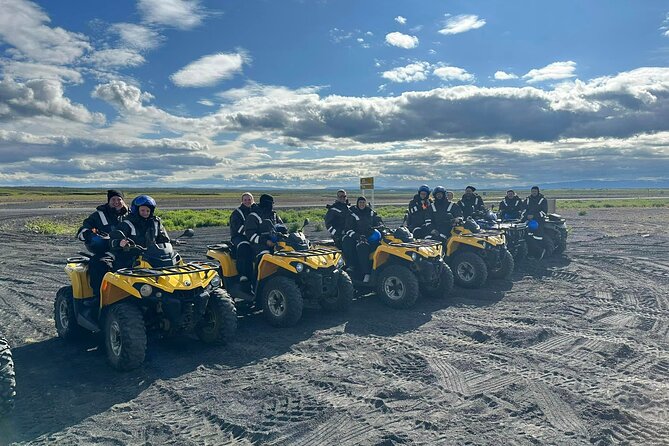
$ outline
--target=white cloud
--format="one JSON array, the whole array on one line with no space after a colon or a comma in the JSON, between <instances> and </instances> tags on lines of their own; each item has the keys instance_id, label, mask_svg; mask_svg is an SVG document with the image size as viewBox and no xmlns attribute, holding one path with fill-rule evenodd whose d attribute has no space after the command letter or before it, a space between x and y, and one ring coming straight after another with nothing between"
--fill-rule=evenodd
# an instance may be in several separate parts
<instances>
[{"instance_id":1,"label":"white cloud","mask_svg":"<svg viewBox=\"0 0 669 446\"><path fill-rule=\"evenodd\" d=\"M206 106L211 107L215 106L215 103L210 100L206 99L202 99L198 101L196 101L200 104Z\"/></svg>"},{"instance_id":2,"label":"white cloud","mask_svg":"<svg viewBox=\"0 0 669 446\"><path fill-rule=\"evenodd\" d=\"M396 16L394 20L398 23L402 25L406 24L407 20L405 17L401 16Z\"/></svg>"},{"instance_id":3,"label":"white cloud","mask_svg":"<svg viewBox=\"0 0 669 446\"><path fill-rule=\"evenodd\" d=\"M438 31L441 34L446 35L450 35L462 33L483 27L486 23L485 19L481 19L476 15L458 15L449 18L446 20L444 28Z\"/></svg>"},{"instance_id":4,"label":"white cloud","mask_svg":"<svg viewBox=\"0 0 669 446\"><path fill-rule=\"evenodd\" d=\"M211 86L216 84L222 80L230 79L242 71L243 65L250 63L250 57L243 52L229 54L223 53L205 56L189 64L169 77L174 84L181 87L198 87Z\"/></svg>"},{"instance_id":5,"label":"white cloud","mask_svg":"<svg viewBox=\"0 0 669 446\"><path fill-rule=\"evenodd\" d=\"M181 29L190 29L199 25L202 21L205 15L204 11L200 5L199 0L139 0L138 4L138 8L143 16L145 22L175 27Z\"/></svg>"},{"instance_id":6,"label":"white cloud","mask_svg":"<svg viewBox=\"0 0 669 446\"><path fill-rule=\"evenodd\" d=\"M71 83L78 84L83 81L81 73L77 70L61 66L30 62L25 62L10 60L4 60L0 59L0 65L5 75L17 80L43 79L54 80L64 83Z\"/></svg>"},{"instance_id":7,"label":"white cloud","mask_svg":"<svg viewBox=\"0 0 669 446\"><path fill-rule=\"evenodd\" d=\"M403 83L427 80L427 72L430 68L430 64L426 62L416 62L402 67L398 67L382 73L382 77L396 83Z\"/></svg>"},{"instance_id":8,"label":"white cloud","mask_svg":"<svg viewBox=\"0 0 669 446\"><path fill-rule=\"evenodd\" d=\"M5 42L14 48L7 51L17 58L27 58L37 62L45 63L64 64L73 62L91 48L87 38L81 34L69 32L59 27L52 28L48 25L50 18L40 7L33 3L25 0L0 0L0 40Z\"/></svg>"},{"instance_id":9,"label":"white cloud","mask_svg":"<svg viewBox=\"0 0 669 446\"><path fill-rule=\"evenodd\" d=\"M92 94L92 96L106 101L120 109L126 111L139 112L143 107L143 102L147 101L153 98L151 94L146 92L142 92L139 88L117 80L105 84L97 85Z\"/></svg>"},{"instance_id":10,"label":"white cloud","mask_svg":"<svg viewBox=\"0 0 669 446\"><path fill-rule=\"evenodd\" d=\"M142 51L155 48L163 41L163 37L156 31L148 27L130 23L116 23L111 26L111 30L118 34L123 44L127 47Z\"/></svg>"},{"instance_id":11,"label":"white cloud","mask_svg":"<svg viewBox=\"0 0 669 446\"><path fill-rule=\"evenodd\" d=\"M465 82L469 82L474 80L474 76L463 69L458 67L445 66L443 67L439 67L434 69L433 74L441 79L445 81L451 81L453 80Z\"/></svg>"},{"instance_id":12,"label":"white cloud","mask_svg":"<svg viewBox=\"0 0 669 446\"><path fill-rule=\"evenodd\" d=\"M507 73L503 71L496 71L493 77L497 80L507 80L516 79L519 77L518 76L512 73Z\"/></svg>"},{"instance_id":13,"label":"white cloud","mask_svg":"<svg viewBox=\"0 0 669 446\"><path fill-rule=\"evenodd\" d=\"M124 48L118 48L114 49L107 49L95 51L86 58L92 64L98 68L104 69L128 67L132 67L142 65L145 61L144 57L135 50Z\"/></svg>"},{"instance_id":14,"label":"white cloud","mask_svg":"<svg viewBox=\"0 0 669 446\"><path fill-rule=\"evenodd\" d=\"M389 44L393 46L407 49L411 49L417 47L419 43L419 39L415 36L405 34L398 32L391 32L385 36L385 41Z\"/></svg>"},{"instance_id":15,"label":"white cloud","mask_svg":"<svg viewBox=\"0 0 669 446\"><path fill-rule=\"evenodd\" d=\"M521 77L529 83L541 82L548 80L561 80L575 77L576 62L571 61L566 61L562 62L556 62L539 69L533 69Z\"/></svg>"}]
</instances>

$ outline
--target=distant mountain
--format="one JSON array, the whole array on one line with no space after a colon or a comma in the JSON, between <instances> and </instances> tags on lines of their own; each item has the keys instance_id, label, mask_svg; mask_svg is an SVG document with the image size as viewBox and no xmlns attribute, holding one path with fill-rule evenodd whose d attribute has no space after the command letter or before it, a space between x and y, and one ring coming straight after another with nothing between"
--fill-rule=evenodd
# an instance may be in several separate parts
<instances>
[{"instance_id":1,"label":"distant mountain","mask_svg":"<svg viewBox=\"0 0 669 446\"><path fill-rule=\"evenodd\" d=\"M642 189L651 188L649 189L669 188L669 179L662 179L658 180L581 180L565 182L545 183L541 183L540 186L543 189L635 189L637 188ZM527 185L523 187L529 188Z\"/></svg>"}]
</instances>

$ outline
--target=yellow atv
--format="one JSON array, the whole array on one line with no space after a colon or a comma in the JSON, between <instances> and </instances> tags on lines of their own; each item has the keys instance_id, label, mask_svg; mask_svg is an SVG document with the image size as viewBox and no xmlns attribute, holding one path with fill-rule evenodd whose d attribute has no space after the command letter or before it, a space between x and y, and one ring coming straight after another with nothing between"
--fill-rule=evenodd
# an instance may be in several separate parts
<instances>
[{"instance_id":1,"label":"yellow atv","mask_svg":"<svg viewBox=\"0 0 669 446\"><path fill-rule=\"evenodd\" d=\"M254 281L240 284L234 256L234 249L231 244L225 243L208 246L207 258L219 261L224 287L232 297L261 307L265 318L272 326L285 327L295 325L301 317L304 303L304 299L316 301L326 310L346 310L352 300L354 291L350 277L342 268L344 264L341 252L335 248L325 247L317 248L312 246L301 231L309 223L308 218L298 232L288 233L283 226L274 235L278 238L273 252L263 255L256 269L257 273Z\"/></svg>"},{"instance_id":2,"label":"yellow atv","mask_svg":"<svg viewBox=\"0 0 669 446\"><path fill-rule=\"evenodd\" d=\"M57 293L54 307L55 323L58 336L67 340L75 338L86 332L102 332L108 360L117 370L131 370L144 362L148 331L156 331L165 334L187 333L194 332L202 342L211 343L232 337L237 326L236 311L233 302L222 288L216 264L208 262L184 262L173 248L171 243L155 244L145 248L130 243L127 249L138 256L133 266L105 274L100 291L99 307L92 313L85 311L94 294L90 284L88 269L89 255L68 258L65 270L71 281L71 286L62 287ZM182 236L192 237L193 230L187 230Z\"/></svg>"},{"instance_id":3,"label":"yellow atv","mask_svg":"<svg viewBox=\"0 0 669 446\"><path fill-rule=\"evenodd\" d=\"M501 230L481 230L474 220L469 219L463 223L459 222L454 226L446 242L445 259L452 269L457 285L468 288L482 288L489 277L496 278L507 278L514 270L514 261L512 256L505 246L505 237Z\"/></svg>"},{"instance_id":4,"label":"yellow atv","mask_svg":"<svg viewBox=\"0 0 669 446\"><path fill-rule=\"evenodd\" d=\"M375 290L385 304L394 308L408 308L414 305L420 293L432 298L445 298L453 289L453 273L447 264L442 260L442 247L440 242L428 240L414 240L407 228L401 227L394 231L384 226L375 228L381 233L381 238L378 242L378 246L371 252L372 271L370 275L370 281L366 283L359 280L354 280L354 285L359 291Z\"/></svg>"},{"instance_id":5,"label":"yellow atv","mask_svg":"<svg viewBox=\"0 0 669 446\"><path fill-rule=\"evenodd\" d=\"M14 403L16 383L15 377L14 364L10 347L8 343L4 338L0 338L0 419L7 414L13 409Z\"/></svg>"}]
</instances>

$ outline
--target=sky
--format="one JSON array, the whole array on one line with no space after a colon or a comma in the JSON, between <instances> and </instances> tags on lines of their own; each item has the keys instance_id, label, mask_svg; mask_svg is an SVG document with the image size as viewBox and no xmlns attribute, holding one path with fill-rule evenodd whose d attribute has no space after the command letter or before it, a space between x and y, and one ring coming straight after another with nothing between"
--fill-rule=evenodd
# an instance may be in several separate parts
<instances>
[{"instance_id":1,"label":"sky","mask_svg":"<svg viewBox=\"0 0 669 446\"><path fill-rule=\"evenodd\" d=\"M362 177L374 176L377 187L412 187L423 183L459 188L471 183L483 188L589 180L669 181L669 2L652 0L468 1L406 0L117 0L112 2L0 0L0 185L27 186L305 188L352 186Z\"/></svg>"}]
</instances>

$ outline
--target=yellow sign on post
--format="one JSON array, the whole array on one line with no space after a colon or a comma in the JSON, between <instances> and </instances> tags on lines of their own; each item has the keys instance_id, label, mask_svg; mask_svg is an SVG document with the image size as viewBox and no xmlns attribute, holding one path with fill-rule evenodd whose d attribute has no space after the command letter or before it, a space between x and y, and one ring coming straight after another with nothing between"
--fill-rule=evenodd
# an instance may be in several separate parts
<instances>
[{"instance_id":1,"label":"yellow sign on post","mask_svg":"<svg viewBox=\"0 0 669 446\"><path fill-rule=\"evenodd\" d=\"M360 178L360 189L363 190L373 190L374 188L374 177L363 177L365 178Z\"/></svg>"}]
</instances>

